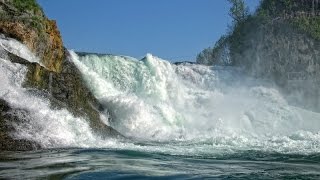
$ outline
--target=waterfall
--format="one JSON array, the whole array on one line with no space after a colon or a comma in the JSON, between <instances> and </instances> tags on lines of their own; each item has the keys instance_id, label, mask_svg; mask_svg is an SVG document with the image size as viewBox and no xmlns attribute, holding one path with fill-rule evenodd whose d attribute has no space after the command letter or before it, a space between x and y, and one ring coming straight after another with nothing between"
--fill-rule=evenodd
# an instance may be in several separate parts
<instances>
[{"instance_id":1,"label":"waterfall","mask_svg":"<svg viewBox=\"0 0 320 180\"><path fill-rule=\"evenodd\" d=\"M72 59L82 73L87 85L108 111L112 119L110 125L126 136L144 140L159 141L170 141L174 140L185 141L201 139L218 139L222 137L243 137L258 140L268 139L273 136L289 136L298 132L318 133L320 127L319 114L300 109L289 104L273 84L260 79L253 79L243 74L240 69L232 67L193 65L189 64L175 65L149 54L141 60L123 56L104 55L89 55L79 56L75 53L71 52Z\"/></svg>"}]
</instances>

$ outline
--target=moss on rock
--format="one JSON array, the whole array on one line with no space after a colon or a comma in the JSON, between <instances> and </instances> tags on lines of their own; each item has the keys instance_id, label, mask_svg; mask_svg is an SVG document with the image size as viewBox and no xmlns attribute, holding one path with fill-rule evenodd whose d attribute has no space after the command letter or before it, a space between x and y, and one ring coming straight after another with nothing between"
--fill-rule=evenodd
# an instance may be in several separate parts
<instances>
[{"instance_id":1,"label":"moss on rock","mask_svg":"<svg viewBox=\"0 0 320 180\"><path fill-rule=\"evenodd\" d=\"M57 72L61 72L61 66L62 62L65 58L64 51L63 42L55 21L47 19L40 6L36 2L35 0L6 0L4 1L0 1L0 32L8 36L16 39L22 42L41 59L42 64L44 64L49 70Z\"/></svg>"}]
</instances>

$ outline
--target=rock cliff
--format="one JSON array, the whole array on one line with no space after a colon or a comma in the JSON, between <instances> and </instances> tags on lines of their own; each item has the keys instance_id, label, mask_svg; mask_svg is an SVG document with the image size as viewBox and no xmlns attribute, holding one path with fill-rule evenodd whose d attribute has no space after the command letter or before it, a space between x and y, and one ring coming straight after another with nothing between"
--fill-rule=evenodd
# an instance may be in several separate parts
<instances>
[{"instance_id":1,"label":"rock cliff","mask_svg":"<svg viewBox=\"0 0 320 180\"><path fill-rule=\"evenodd\" d=\"M0 33L7 37L13 38L23 43L40 59L40 63L32 63L10 52L4 52L8 56L11 62L22 64L28 68L28 70L23 87L40 92L50 99L51 106L59 109L63 108L67 110L77 117L85 117L90 120L88 123L94 131L102 137L119 135L116 131L102 122L99 111L101 106L85 85L77 68L69 59L68 51L64 48L61 36L55 21L48 19L44 14L40 6L33 0L0 0ZM19 123L23 122L17 114L24 114L27 116L29 112L24 109L16 109L10 106L7 102L0 98L0 150L29 150L41 148L40 144L21 139L15 139L11 134L17 130L12 124L12 122Z\"/></svg>"},{"instance_id":2,"label":"rock cliff","mask_svg":"<svg viewBox=\"0 0 320 180\"><path fill-rule=\"evenodd\" d=\"M320 112L320 33L319 29L320 25L320 5L318 1L282 0L262 0L255 13L248 15L241 21L234 20L231 31L227 34L221 37L213 48L208 48L201 52L198 56L197 62L209 65L221 65L221 61L226 63L222 63L222 65L240 66L250 75L256 78L264 79L274 82L287 98L290 103L297 106L315 111Z\"/></svg>"},{"instance_id":3,"label":"rock cliff","mask_svg":"<svg viewBox=\"0 0 320 180\"><path fill-rule=\"evenodd\" d=\"M35 0L2 0L0 3L0 33L6 34L8 36L16 39L22 42L26 45L40 58L42 63L48 70L56 72L61 72L61 65L65 57L62 39L60 33L54 20L49 20L44 14L40 6L36 2Z\"/></svg>"}]
</instances>

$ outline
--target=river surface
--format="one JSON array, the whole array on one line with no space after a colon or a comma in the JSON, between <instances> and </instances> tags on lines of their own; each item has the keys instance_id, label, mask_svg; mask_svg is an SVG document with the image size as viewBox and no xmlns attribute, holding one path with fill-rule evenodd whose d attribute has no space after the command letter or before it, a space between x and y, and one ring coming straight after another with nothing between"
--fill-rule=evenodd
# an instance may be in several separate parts
<instances>
[{"instance_id":1,"label":"river surface","mask_svg":"<svg viewBox=\"0 0 320 180\"><path fill-rule=\"evenodd\" d=\"M320 179L320 154L301 155L297 154L283 154L272 152L265 152L249 150L230 153L222 153L218 155L205 155L201 156L185 155L175 155L163 153L158 153L134 150L116 149L54 149L50 150L31 152L4 152L0 154L0 178L31 179L35 178L66 179L147 179L195 179L210 178L233 179ZM140 146L145 146L141 143Z\"/></svg>"}]
</instances>

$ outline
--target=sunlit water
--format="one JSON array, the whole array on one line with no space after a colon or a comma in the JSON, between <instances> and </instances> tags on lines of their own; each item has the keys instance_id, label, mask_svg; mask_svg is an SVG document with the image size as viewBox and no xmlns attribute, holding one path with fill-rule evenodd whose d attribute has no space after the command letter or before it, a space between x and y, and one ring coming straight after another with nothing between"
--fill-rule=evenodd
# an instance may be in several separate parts
<instances>
[{"instance_id":1,"label":"sunlit water","mask_svg":"<svg viewBox=\"0 0 320 180\"><path fill-rule=\"evenodd\" d=\"M65 109L52 109L49 99L33 90L22 87L27 68L23 65L13 63L9 61L3 48L32 62L40 62L25 46L16 41L1 37L0 42L0 82L0 98L6 100L11 106L29 113L14 112L24 121L13 126L18 130L12 135L19 139L27 139L39 143L45 150L30 152L0 152L0 178L30 179L34 178L99 179L146 178L229 178L262 179L297 178L320 179L320 114L289 105L286 97L280 93L274 83L248 77L239 69L231 67L212 67L186 64L174 65L150 54L141 60L129 57L108 55L102 56L93 55L79 56L70 50L70 61L74 62L79 69L89 88L105 109L101 114L101 119L127 137L127 139L106 139L96 135L87 122L87 119L75 117Z\"/></svg>"}]
</instances>

